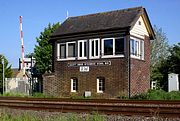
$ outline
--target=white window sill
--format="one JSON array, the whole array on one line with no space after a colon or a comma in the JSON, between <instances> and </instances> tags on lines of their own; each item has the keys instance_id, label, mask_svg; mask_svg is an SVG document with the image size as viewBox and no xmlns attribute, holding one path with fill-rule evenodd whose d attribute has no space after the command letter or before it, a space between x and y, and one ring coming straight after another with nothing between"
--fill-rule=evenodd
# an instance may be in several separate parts
<instances>
[{"instance_id":1,"label":"white window sill","mask_svg":"<svg viewBox=\"0 0 180 121\"><path fill-rule=\"evenodd\" d=\"M95 57L89 57L89 59L99 59L101 57L97 56Z\"/></svg>"},{"instance_id":2,"label":"white window sill","mask_svg":"<svg viewBox=\"0 0 180 121\"><path fill-rule=\"evenodd\" d=\"M124 55L106 55L102 56L102 58L113 58L124 57Z\"/></svg>"},{"instance_id":3,"label":"white window sill","mask_svg":"<svg viewBox=\"0 0 180 121\"><path fill-rule=\"evenodd\" d=\"M81 60L87 59L87 57L79 57L76 59Z\"/></svg>"},{"instance_id":4,"label":"white window sill","mask_svg":"<svg viewBox=\"0 0 180 121\"><path fill-rule=\"evenodd\" d=\"M71 90L71 92L76 92L76 90Z\"/></svg>"},{"instance_id":5,"label":"white window sill","mask_svg":"<svg viewBox=\"0 0 180 121\"><path fill-rule=\"evenodd\" d=\"M142 60L143 60L145 59L141 59L141 57L133 55L131 55L131 58Z\"/></svg>"},{"instance_id":6,"label":"white window sill","mask_svg":"<svg viewBox=\"0 0 180 121\"><path fill-rule=\"evenodd\" d=\"M57 61L64 61L71 60L75 60L75 58L66 58L64 59L57 59Z\"/></svg>"},{"instance_id":7,"label":"white window sill","mask_svg":"<svg viewBox=\"0 0 180 121\"><path fill-rule=\"evenodd\" d=\"M103 93L103 91L97 91L97 93Z\"/></svg>"}]
</instances>

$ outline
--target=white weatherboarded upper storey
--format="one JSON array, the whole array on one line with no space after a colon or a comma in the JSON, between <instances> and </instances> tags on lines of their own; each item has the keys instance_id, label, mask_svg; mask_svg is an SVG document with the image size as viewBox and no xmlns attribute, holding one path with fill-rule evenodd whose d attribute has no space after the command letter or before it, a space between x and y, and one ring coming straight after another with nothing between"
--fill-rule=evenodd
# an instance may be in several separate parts
<instances>
[{"instance_id":1,"label":"white weatherboarded upper storey","mask_svg":"<svg viewBox=\"0 0 180 121\"><path fill-rule=\"evenodd\" d=\"M140 16L138 20L137 20L135 24L130 31L130 35L131 35L144 39L144 37L145 35L149 37L148 29L146 25L145 26L145 22L142 16Z\"/></svg>"}]
</instances>

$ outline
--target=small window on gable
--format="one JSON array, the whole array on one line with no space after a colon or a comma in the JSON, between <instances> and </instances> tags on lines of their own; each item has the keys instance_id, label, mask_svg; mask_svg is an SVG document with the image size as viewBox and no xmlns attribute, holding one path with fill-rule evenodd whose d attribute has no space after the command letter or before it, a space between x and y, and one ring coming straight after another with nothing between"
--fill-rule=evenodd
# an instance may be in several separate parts
<instances>
[{"instance_id":1,"label":"small window on gable","mask_svg":"<svg viewBox=\"0 0 180 121\"><path fill-rule=\"evenodd\" d=\"M98 77L97 80L97 93L103 93L105 90L105 78L103 77Z\"/></svg>"},{"instance_id":2,"label":"small window on gable","mask_svg":"<svg viewBox=\"0 0 180 121\"><path fill-rule=\"evenodd\" d=\"M71 78L71 92L77 92L78 88L78 82L77 78Z\"/></svg>"},{"instance_id":3,"label":"small window on gable","mask_svg":"<svg viewBox=\"0 0 180 121\"><path fill-rule=\"evenodd\" d=\"M141 21L138 21L138 24L141 25Z\"/></svg>"}]
</instances>

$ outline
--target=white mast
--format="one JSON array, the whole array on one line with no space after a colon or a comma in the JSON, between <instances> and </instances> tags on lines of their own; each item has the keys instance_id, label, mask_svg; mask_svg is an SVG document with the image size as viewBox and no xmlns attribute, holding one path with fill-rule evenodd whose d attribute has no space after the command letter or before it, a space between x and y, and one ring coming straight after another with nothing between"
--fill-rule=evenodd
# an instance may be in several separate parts
<instances>
[{"instance_id":1,"label":"white mast","mask_svg":"<svg viewBox=\"0 0 180 121\"><path fill-rule=\"evenodd\" d=\"M66 19L70 18L69 17L69 12L67 11L66 15Z\"/></svg>"}]
</instances>

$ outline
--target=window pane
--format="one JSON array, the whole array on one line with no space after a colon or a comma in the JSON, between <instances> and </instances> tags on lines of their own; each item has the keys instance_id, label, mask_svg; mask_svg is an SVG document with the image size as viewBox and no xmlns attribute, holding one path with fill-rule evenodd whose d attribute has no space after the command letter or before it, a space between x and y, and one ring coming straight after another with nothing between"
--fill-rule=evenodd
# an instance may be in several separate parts
<instances>
[{"instance_id":1,"label":"window pane","mask_svg":"<svg viewBox=\"0 0 180 121\"><path fill-rule=\"evenodd\" d=\"M98 40L95 41L95 45L96 49L95 47L96 54L95 52L96 56L98 56L98 48L99 50L98 45Z\"/></svg>"},{"instance_id":2,"label":"window pane","mask_svg":"<svg viewBox=\"0 0 180 121\"><path fill-rule=\"evenodd\" d=\"M132 38L130 41L131 50L131 54L134 55L135 54L134 49L134 40Z\"/></svg>"},{"instance_id":3,"label":"window pane","mask_svg":"<svg viewBox=\"0 0 180 121\"><path fill-rule=\"evenodd\" d=\"M87 50L86 46L87 42L84 42L84 57L88 56L87 55L86 52L87 54L86 48Z\"/></svg>"},{"instance_id":4,"label":"window pane","mask_svg":"<svg viewBox=\"0 0 180 121\"><path fill-rule=\"evenodd\" d=\"M66 45L65 44L61 44L60 47L60 57L61 59L66 58Z\"/></svg>"},{"instance_id":5,"label":"window pane","mask_svg":"<svg viewBox=\"0 0 180 121\"><path fill-rule=\"evenodd\" d=\"M94 39L92 42L92 50L91 51L93 57L94 55Z\"/></svg>"},{"instance_id":6,"label":"window pane","mask_svg":"<svg viewBox=\"0 0 180 121\"><path fill-rule=\"evenodd\" d=\"M101 86L100 88L99 86L99 91L103 91Z\"/></svg>"},{"instance_id":7,"label":"window pane","mask_svg":"<svg viewBox=\"0 0 180 121\"><path fill-rule=\"evenodd\" d=\"M68 46L68 57L75 57L75 43L69 43Z\"/></svg>"},{"instance_id":8,"label":"window pane","mask_svg":"<svg viewBox=\"0 0 180 121\"><path fill-rule=\"evenodd\" d=\"M140 48L141 52L141 59L144 59L144 41L141 40L141 50Z\"/></svg>"},{"instance_id":9,"label":"window pane","mask_svg":"<svg viewBox=\"0 0 180 121\"><path fill-rule=\"evenodd\" d=\"M105 89L105 79L103 78L101 79L99 79L99 88L98 86L99 90L100 91L104 91Z\"/></svg>"},{"instance_id":10,"label":"window pane","mask_svg":"<svg viewBox=\"0 0 180 121\"><path fill-rule=\"evenodd\" d=\"M104 55L113 55L113 39L106 39L108 40L104 40Z\"/></svg>"},{"instance_id":11,"label":"window pane","mask_svg":"<svg viewBox=\"0 0 180 121\"><path fill-rule=\"evenodd\" d=\"M124 38L116 38L115 41L115 54L123 54L124 52Z\"/></svg>"},{"instance_id":12,"label":"window pane","mask_svg":"<svg viewBox=\"0 0 180 121\"><path fill-rule=\"evenodd\" d=\"M78 84L77 79L72 79L72 83L71 81L72 85L71 83L72 87L72 91L77 91L78 87Z\"/></svg>"},{"instance_id":13,"label":"window pane","mask_svg":"<svg viewBox=\"0 0 180 121\"><path fill-rule=\"evenodd\" d=\"M139 50L138 47L139 49L139 42L137 40L135 43L135 49L134 47L135 51L135 55L138 56L139 56L139 52L138 54Z\"/></svg>"},{"instance_id":14,"label":"window pane","mask_svg":"<svg viewBox=\"0 0 180 121\"><path fill-rule=\"evenodd\" d=\"M80 52L79 56L82 57L82 42L79 42L79 46L80 50L79 48L79 54Z\"/></svg>"}]
</instances>

